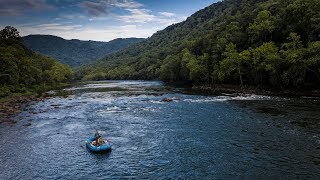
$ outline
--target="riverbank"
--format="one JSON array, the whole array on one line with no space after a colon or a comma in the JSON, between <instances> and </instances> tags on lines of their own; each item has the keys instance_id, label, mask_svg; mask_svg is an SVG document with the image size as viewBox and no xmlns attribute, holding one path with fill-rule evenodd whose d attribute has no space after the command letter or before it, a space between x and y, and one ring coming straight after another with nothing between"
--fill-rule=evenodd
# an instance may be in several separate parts
<instances>
[{"instance_id":1,"label":"riverbank","mask_svg":"<svg viewBox=\"0 0 320 180\"><path fill-rule=\"evenodd\" d=\"M21 112L25 108L27 103L29 103L39 101L56 96L66 97L68 94L62 89L64 88L71 87L71 84L60 84L62 85L56 87L54 92L50 93L46 92L53 88L48 88L44 90L40 93L30 92L23 94L12 94L6 97L0 98L0 124L5 122L12 123L16 123L16 120L13 119L13 117Z\"/></svg>"},{"instance_id":2,"label":"riverbank","mask_svg":"<svg viewBox=\"0 0 320 180\"><path fill-rule=\"evenodd\" d=\"M240 86L226 85L192 85L191 90L195 93L197 93L209 95L214 95L224 93L233 93L254 94L261 95L276 96L297 97L320 97L320 89L306 90L285 89L283 90L267 88L263 89L258 88L249 86L239 87Z\"/></svg>"},{"instance_id":3,"label":"riverbank","mask_svg":"<svg viewBox=\"0 0 320 180\"><path fill-rule=\"evenodd\" d=\"M0 124L5 122L12 123L16 123L16 120L12 119L15 115L19 114L25 108L25 104L31 102L36 101L40 101L44 99L49 97L48 94L44 93L40 95L31 94L33 95L21 95L15 96L15 95L8 97L2 98L0 102Z\"/></svg>"}]
</instances>

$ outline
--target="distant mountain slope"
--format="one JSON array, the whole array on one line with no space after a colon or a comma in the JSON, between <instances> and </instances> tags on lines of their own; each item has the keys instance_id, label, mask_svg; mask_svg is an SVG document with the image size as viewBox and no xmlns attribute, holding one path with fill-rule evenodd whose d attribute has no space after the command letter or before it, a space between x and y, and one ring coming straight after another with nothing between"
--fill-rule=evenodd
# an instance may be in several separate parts
<instances>
[{"instance_id":1,"label":"distant mountain slope","mask_svg":"<svg viewBox=\"0 0 320 180\"><path fill-rule=\"evenodd\" d=\"M70 65L72 67L77 67L86 64L90 63L95 60L103 57L108 54L113 53L117 51L127 47L132 44L140 42L144 39L140 38L135 38L117 39L107 42L90 41L72 40L67 40L60 37L49 35L30 35L23 37L23 39L27 47L28 47L34 51L48 56L56 59L63 63Z\"/></svg>"},{"instance_id":2,"label":"distant mountain slope","mask_svg":"<svg viewBox=\"0 0 320 180\"><path fill-rule=\"evenodd\" d=\"M320 87L320 0L225 0L213 4L195 13L182 22L168 27L140 43L108 56L103 60L87 67L77 70L76 77L83 80L98 79L160 79L168 81L188 81L192 83L211 84L227 84L245 86L288 88L305 88L306 86L314 88Z\"/></svg>"}]
</instances>

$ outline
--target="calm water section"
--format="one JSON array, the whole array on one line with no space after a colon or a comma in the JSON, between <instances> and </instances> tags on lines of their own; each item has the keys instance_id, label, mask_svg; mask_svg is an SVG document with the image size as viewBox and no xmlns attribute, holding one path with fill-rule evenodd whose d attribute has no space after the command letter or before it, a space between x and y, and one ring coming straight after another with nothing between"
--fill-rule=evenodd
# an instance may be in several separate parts
<instances>
[{"instance_id":1,"label":"calm water section","mask_svg":"<svg viewBox=\"0 0 320 180\"><path fill-rule=\"evenodd\" d=\"M219 96L204 96L185 93L183 89L169 87L160 82L154 81L104 81L102 82L93 82L68 89L74 93L66 98L54 98L34 103L30 103L23 112L16 117L18 123L12 124L0 123L0 179L111 179L128 178L139 179L143 178L158 179L176 178L199 179L226 179L235 177L254 178L307 178L316 179L320 177L320 100L305 98L286 98L251 95L224 94ZM112 142L113 148L111 152L104 154L94 154L85 148L85 140L94 133L95 129L99 129L103 136ZM161 102L165 98L174 98L173 102ZM32 126L26 126L30 121Z\"/></svg>"}]
</instances>

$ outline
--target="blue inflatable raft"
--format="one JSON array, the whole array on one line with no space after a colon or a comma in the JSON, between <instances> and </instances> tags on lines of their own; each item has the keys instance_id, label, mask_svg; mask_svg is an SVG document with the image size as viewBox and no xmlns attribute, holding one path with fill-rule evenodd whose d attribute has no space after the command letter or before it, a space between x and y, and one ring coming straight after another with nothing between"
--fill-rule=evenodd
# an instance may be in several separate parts
<instances>
[{"instance_id":1,"label":"blue inflatable raft","mask_svg":"<svg viewBox=\"0 0 320 180\"><path fill-rule=\"evenodd\" d=\"M111 150L111 146L113 146L109 143L103 142L104 143L100 146L95 146L91 144L93 142L95 138L94 137L90 137L86 142L86 147L93 152L102 152Z\"/></svg>"}]
</instances>

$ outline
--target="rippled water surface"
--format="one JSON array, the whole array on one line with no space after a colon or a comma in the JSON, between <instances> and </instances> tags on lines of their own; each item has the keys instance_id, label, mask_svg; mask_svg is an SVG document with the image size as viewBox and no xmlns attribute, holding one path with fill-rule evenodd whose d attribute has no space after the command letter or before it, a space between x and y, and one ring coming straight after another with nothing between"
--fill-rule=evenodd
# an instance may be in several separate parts
<instances>
[{"instance_id":1,"label":"rippled water surface","mask_svg":"<svg viewBox=\"0 0 320 180\"><path fill-rule=\"evenodd\" d=\"M0 179L76 179L147 178L156 179L177 178L200 179L207 178L224 179L235 177L257 178L262 177L309 178L316 179L320 177L320 103L318 99L300 98L283 98L252 95L245 95L225 94L218 96L204 96L185 93L183 89L172 88L155 81L107 81L103 82L94 82L69 89L73 94L65 98L54 98L34 103L30 103L23 112L16 117L18 123L12 124L0 123ZM112 142L113 148L111 152L104 154L94 154L87 150L84 141L93 134L95 129L99 129L104 137ZM173 102L161 102L165 98L173 98Z\"/></svg>"}]
</instances>

